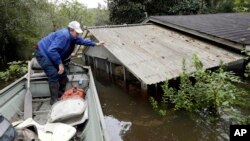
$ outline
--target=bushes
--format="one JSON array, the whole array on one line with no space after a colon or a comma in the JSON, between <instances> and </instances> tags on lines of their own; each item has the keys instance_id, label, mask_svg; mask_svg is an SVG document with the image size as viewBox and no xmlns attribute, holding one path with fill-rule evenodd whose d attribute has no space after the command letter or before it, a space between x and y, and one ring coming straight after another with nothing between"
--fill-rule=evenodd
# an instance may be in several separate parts
<instances>
[{"instance_id":1,"label":"bushes","mask_svg":"<svg viewBox=\"0 0 250 141\"><path fill-rule=\"evenodd\" d=\"M244 73L245 77L249 77L250 75L250 64L249 59L250 55L250 51L244 51L248 57L247 58L248 61L246 66L245 75Z\"/></svg>"},{"instance_id":2,"label":"bushes","mask_svg":"<svg viewBox=\"0 0 250 141\"><path fill-rule=\"evenodd\" d=\"M26 60L32 57L31 55L34 50L33 46L35 46L40 39L45 36L49 33L58 29L59 28L66 27L70 21L75 20L79 21L82 25L86 25L107 24L108 20L108 13L106 9L95 9L89 10L82 4L75 0L67 1L69 0L63 0L51 2L47 0L0 0L0 10L1 16L0 27L0 66L4 65L8 62L15 60Z\"/></svg>"},{"instance_id":3,"label":"bushes","mask_svg":"<svg viewBox=\"0 0 250 141\"><path fill-rule=\"evenodd\" d=\"M183 71L180 77L180 82L178 90L168 86L168 80L166 80L162 87L164 94L163 94L161 103L156 103L159 105L155 106L155 99L151 98L150 102L154 104L155 109L158 111L166 110L168 105L173 104L175 110L185 110L191 112L201 112L206 115L218 116L232 108L236 103L240 101L242 96L245 95L245 92L234 85L236 83L242 83L239 77L235 76L232 72L225 72L221 66L217 71L204 70L201 62L195 54L193 57L193 63L196 70L191 75L187 74L185 67L185 60L183 60ZM194 81L191 81L190 77L194 79Z\"/></svg>"},{"instance_id":4,"label":"bushes","mask_svg":"<svg viewBox=\"0 0 250 141\"><path fill-rule=\"evenodd\" d=\"M10 65L8 69L6 71L0 72L0 79L6 81L12 80L17 78L23 75L27 72L27 64L23 63L25 62L19 61L14 61L7 64Z\"/></svg>"}]
</instances>

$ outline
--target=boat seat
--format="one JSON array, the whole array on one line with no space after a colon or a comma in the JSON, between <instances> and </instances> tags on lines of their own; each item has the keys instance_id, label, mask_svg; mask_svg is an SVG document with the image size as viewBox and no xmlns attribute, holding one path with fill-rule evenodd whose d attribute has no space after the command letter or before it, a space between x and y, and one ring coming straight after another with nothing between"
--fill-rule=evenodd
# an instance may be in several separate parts
<instances>
[{"instance_id":1,"label":"boat seat","mask_svg":"<svg viewBox=\"0 0 250 141\"><path fill-rule=\"evenodd\" d=\"M42 70L42 69L38 62L36 58L33 57L31 61L32 62L31 66L32 70Z\"/></svg>"},{"instance_id":2,"label":"boat seat","mask_svg":"<svg viewBox=\"0 0 250 141\"><path fill-rule=\"evenodd\" d=\"M31 118L28 118L23 122L16 126L16 129L18 129L31 128L29 127L35 128L36 132L37 130L38 138L42 141L67 141L71 139L75 134L76 133L76 129L73 127L69 125L61 123L48 123L44 125L41 125L36 122Z\"/></svg>"},{"instance_id":3,"label":"boat seat","mask_svg":"<svg viewBox=\"0 0 250 141\"><path fill-rule=\"evenodd\" d=\"M74 126L84 123L87 119L88 121L88 108L85 109L87 110L85 110L83 115L75 116L77 117L69 118L61 121L59 122L67 124L73 126Z\"/></svg>"},{"instance_id":4,"label":"boat seat","mask_svg":"<svg viewBox=\"0 0 250 141\"><path fill-rule=\"evenodd\" d=\"M78 64L71 62L71 65L75 66L74 67L74 69L71 69L68 71L73 73L85 71L87 73L88 72L88 68L83 66L79 66ZM31 66L32 70L39 71L43 71L42 67L40 65L35 57L33 57L31 61ZM70 65L70 63L69 63L64 66L66 66Z\"/></svg>"},{"instance_id":5,"label":"boat seat","mask_svg":"<svg viewBox=\"0 0 250 141\"><path fill-rule=\"evenodd\" d=\"M48 122L60 122L64 120L76 118L80 116L82 120L82 118L83 114L87 107L87 101L82 98L75 97L77 98L69 98L62 100L59 101L55 103L52 107L50 116Z\"/></svg>"}]
</instances>

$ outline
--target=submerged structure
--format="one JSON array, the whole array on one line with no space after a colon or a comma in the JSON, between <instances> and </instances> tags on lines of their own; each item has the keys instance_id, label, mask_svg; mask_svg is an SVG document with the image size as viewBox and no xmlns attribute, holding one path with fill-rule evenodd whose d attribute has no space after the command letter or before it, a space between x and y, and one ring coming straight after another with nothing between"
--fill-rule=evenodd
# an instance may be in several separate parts
<instances>
[{"instance_id":1,"label":"submerged structure","mask_svg":"<svg viewBox=\"0 0 250 141\"><path fill-rule=\"evenodd\" d=\"M244 56L240 54L241 50L249 48L250 40L249 24L250 22L249 13L245 14L217 14L203 15L181 16L156 16L150 17L140 24L93 27L88 29L93 38L106 41L105 48L100 49L94 48L88 48L85 52L85 61L95 67L106 71L109 75L113 75L116 71L114 67L119 66L123 67L119 72L121 71L125 84L129 73L131 74L140 81L142 89L146 90L148 85L156 85L167 79L178 78L182 70L182 60L186 59L187 72L193 72L194 68L192 65L192 57L195 53L202 62L205 69L211 69L219 66L221 62L228 66L238 68L243 68L244 60Z\"/></svg>"}]
</instances>

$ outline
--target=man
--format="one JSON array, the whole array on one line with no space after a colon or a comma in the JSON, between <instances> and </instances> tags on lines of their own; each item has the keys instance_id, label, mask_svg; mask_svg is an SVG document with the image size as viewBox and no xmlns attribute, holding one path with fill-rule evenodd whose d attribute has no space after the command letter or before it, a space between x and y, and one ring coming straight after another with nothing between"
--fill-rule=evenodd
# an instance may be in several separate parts
<instances>
[{"instance_id":1,"label":"man","mask_svg":"<svg viewBox=\"0 0 250 141\"><path fill-rule=\"evenodd\" d=\"M80 45L91 46L99 46L104 45L103 41L96 43L93 41L84 39L84 38L79 37L79 34L83 33L79 23L77 21L73 21L68 24L68 28L65 28L51 33L45 37L40 40L36 48L35 55L38 62L46 74L48 78L49 83L49 87L51 95L51 99L50 103L51 105L58 101L58 97L59 97L64 93L66 85L68 81L67 75L64 69L64 61L70 56L73 51L76 44Z\"/></svg>"}]
</instances>

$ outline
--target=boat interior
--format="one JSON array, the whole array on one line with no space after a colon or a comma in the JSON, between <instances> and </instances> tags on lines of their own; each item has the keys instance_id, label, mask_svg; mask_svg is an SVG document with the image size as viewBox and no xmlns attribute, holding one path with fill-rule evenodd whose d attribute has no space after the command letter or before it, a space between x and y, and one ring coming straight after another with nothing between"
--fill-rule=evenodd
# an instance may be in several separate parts
<instances>
[{"instance_id":1,"label":"boat interior","mask_svg":"<svg viewBox=\"0 0 250 141\"><path fill-rule=\"evenodd\" d=\"M32 117L25 119L24 116L25 94L27 93L28 75L27 74L9 86L0 91L0 111L12 124L16 129L22 129L26 128L31 129L38 134L38 138L45 141L56 140L60 141L67 140L94 140L99 141L105 140L106 134L104 130L105 126L103 120L103 116L92 75L91 69L88 67L79 65L74 62L67 67L69 81L66 87L66 91L73 88L82 89L86 95L86 97L82 98L77 97L61 100L50 106L50 93L47 78L43 72L39 69L36 69L35 65L32 67L30 75L30 92L32 95Z\"/></svg>"}]
</instances>

